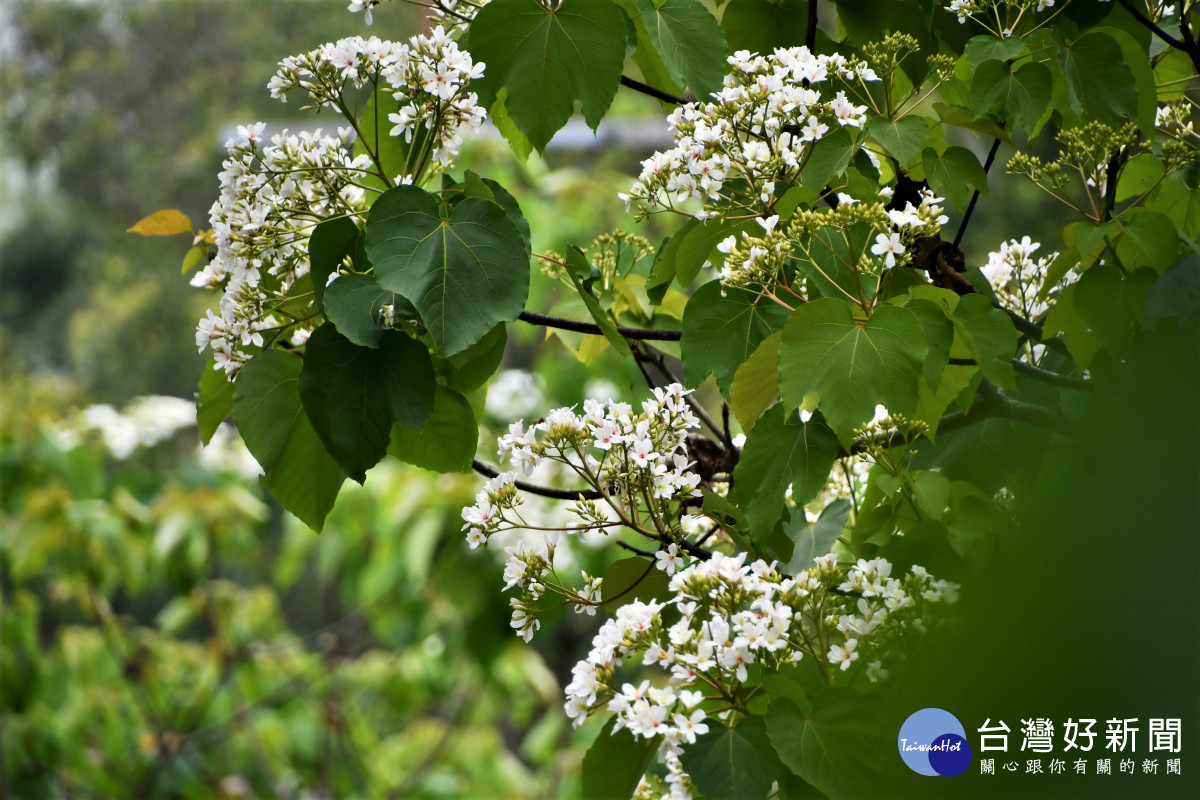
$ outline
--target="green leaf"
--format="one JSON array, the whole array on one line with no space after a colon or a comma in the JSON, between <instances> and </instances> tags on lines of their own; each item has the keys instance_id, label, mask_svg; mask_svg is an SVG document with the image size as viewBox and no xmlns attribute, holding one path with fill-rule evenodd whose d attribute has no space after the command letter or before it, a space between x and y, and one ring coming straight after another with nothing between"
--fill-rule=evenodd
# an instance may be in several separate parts
<instances>
[{"instance_id":1,"label":"green leaf","mask_svg":"<svg viewBox=\"0 0 1200 800\"><path fill-rule=\"evenodd\" d=\"M772 783L780 773L781 767L769 742L766 730L759 719L748 717L731 730L714 719L709 725L709 731L697 737L696 742L685 747L680 757L684 769L691 777L694 785L707 800L744 800L748 798L765 797Z\"/></svg>"},{"instance_id":2,"label":"green leaf","mask_svg":"<svg viewBox=\"0 0 1200 800\"><path fill-rule=\"evenodd\" d=\"M234 392L234 383L230 382L223 369L214 369L215 363L213 359L209 359L200 378L196 394L197 422L202 442L207 445L221 424L231 414Z\"/></svg>"},{"instance_id":3,"label":"green leaf","mask_svg":"<svg viewBox=\"0 0 1200 800\"><path fill-rule=\"evenodd\" d=\"M884 751L881 743L869 741L878 730L878 723L863 713L862 704L850 690L830 687L815 697L810 710L806 712L790 699L781 697L771 701L766 716L766 728L770 741L783 764L794 773L830 797L885 796L879 792L871 792L870 772L877 767L870 755L881 756Z\"/></svg>"},{"instance_id":4,"label":"green leaf","mask_svg":"<svg viewBox=\"0 0 1200 800\"><path fill-rule=\"evenodd\" d=\"M1149 138L1154 138L1156 129L1155 123L1158 104L1156 98L1156 79L1144 46L1140 43L1128 32L1117 27L1105 26L1094 29L1110 36L1121 49L1123 63L1132 71L1135 87L1136 104L1134 112L1129 113L1130 118L1137 123L1143 135Z\"/></svg>"},{"instance_id":5,"label":"green leaf","mask_svg":"<svg viewBox=\"0 0 1200 800\"><path fill-rule=\"evenodd\" d=\"M1141 210L1117 220L1115 224L1121 227L1123 234L1116 244L1117 256L1127 271L1132 271L1141 266L1149 266L1161 274L1178 260L1179 239L1174 223L1166 216L1155 211Z\"/></svg>"},{"instance_id":6,"label":"green leaf","mask_svg":"<svg viewBox=\"0 0 1200 800\"><path fill-rule=\"evenodd\" d=\"M1016 116L1020 117L1023 125L1027 131L1032 130L1050 103L1053 89L1053 77L1048 69L1040 62L1027 62L1015 71L1003 61L990 60L982 63L976 70L972 80L971 101L977 115L992 113L1002 120Z\"/></svg>"},{"instance_id":7,"label":"green leaf","mask_svg":"<svg viewBox=\"0 0 1200 800\"><path fill-rule=\"evenodd\" d=\"M509 117L540 153L551 137L568 121L578 100L586 122L595 129L607 111L617 91L625 57L626 27L621 12L611 0L589 0L585 3L569 3L552 11L530 0L494 0L479 11L470 28L470 49L476 60L488 64L484 77L473 84L482 103L489 106L502 88L507 91L505 106Z\"/></svg>"},{"instance_id":8,"label":"green leaf","mask_svg":"<svg viewBox=\"0 0 1200 800\"><path fill-rule=\"evenodd\" d=\"M656 256L647 284L648 289L668 286L674 278L681 287L686 287L696 278L705 262L711 260L715 268L719 269L724 263L725 255L714 251L717 244L729 236L758 228L755 223L744 220L709 220L702 222L692 218L674 234Z\"/></svg>"},{"instance_id":9,"label":"green leaf","mask_svg":"<svg viewBox=\"0 0 1200 800\"><path fill-rule=\"evenodd\" d=\"M943 414L962 392L968 388L977 377L981 375L979 366L959 366L948 366L934 385L923 375L920 381L916 419L923 421L929 426L929 437L935 440L937 424Z\"/></svg>"},{"instance_id":10,"label":"green leaf","mask_svg":"<svg viewBox=\"0 0 1200 800\"><path fill-rule=\"evenodd\" d=\"M820 195L832 179L844 172L858 149L856 138L846 127L840 127L819 141L812 149L803 168L801 180L804 187Z\"/></svg>"},{"instance_id":11,"label":"green leaf","mask_svg":"<svg viewBox=\"0 0 1200 800\"><path fill-rule=\"evenodd\" d=\"M461 393L438 385L432 414L420 432L397 425L393 427L387 453L400 460L436 472L445 473L456 472L465 473L471 471L479 435L478 424L469 403Z\"/></svg>"},{"instance_id":12,"label":"green leaf","mask_svg":"<svg viewBox=\"0 0 1200 800\"><path fill-rule=\"evenodd\" d=\"M324 310L326 316L348 340L357 345L376 348L386 332L381 323L383 305L394 305L398 316L416 317L416 311L407 300L381 288L373 276L362 273L351 273L340 276L326 288L324 299Z\"/></svg>"},{"instance_id":13,"label":"green leaf","mask_svg":"<svg viewBox=\"0 0 1200 800\"><path fill-rule=\"evenodd\" d=\"M985 376L994 383L1007 388L1016 388L1015 377L1011 363L1019 337L1011 318L1001 310L996 308L982 295L973 294L961 297L954 310L952 320L956 331L962 338L980 366Z\"/></svg>"},{"instance_id":14,"label":"green leaf","mask_svg":"<svg viewBox=\"0 0 1200 800\"><path fill-rule=\"evenodd\" d=\"M1046 315L1043 330L1043 338L1049 338L1060 332L1064 335L1064 341L1076 364L1082 369L1086 369L1102 346L1099 339L1076 308L1075 295L1079 284L1071 284L1062 288Z\"/></svg>"},{"instance_id":15,"label":"green leaf","mask_svg":"<svg viewBox=\"0 0 1200 800\"><path fill-rule=\"evenodd\" d=\"M815 418L803 424L795 411L786 411L780 403L767 411L756 424L746 442L735 471L734 491L738 505L744 510L750 529L751 538L758 543L764 543L783 513L786 490L791 485L795 504L802 505L815 497L825 484L840 449L836 438L827 426Z\"/></svg>"},{"instance_id":16,"label":"green leaf","mask_svg":"<svg viewBox=\"0 0 1200 800\"><path fill-rule=\"evenodd\" d=\"M1059 62L1066 84L1071 107L1076 113L1094 118L1106 124L1120 126L1123 117L1136 119L1138 110L1137 87L1133 72L1125 60L1121 46L1107 33L1091 30L1072 42L1059 48Z\"/></svg>"},{"instance_id":17,"label":"green leaf","mask_svg":"<svg viewBox=\"0 0 1200 800\"><path fill-rule=\"evenodd\" d=\"M851 505L849 499L839 498L824 508L817 520L812 523L807 522L803 509L797 508L790 523L785 525L785 532L794 543L793 555L786 567L787 574L795 575L813 565L816 559L829 553L848 521Z\"/></svg>"},{"instance_id":18,"label":"green leaf","mask_svg":"<svg viewBox=\"0 0 1200 800\"><path fill-rule=\"evenodd\" d=\"M1145 324L1152 327L1164 319L1177 318L1187 321L1195 317L1200 308L1200 261L1194 255L1182 260L1166 271L1160 280L1156 281L1149 291L1146 299L1145 314Z\"/></svg>"},{"instance_id":19,"label":"green leaf","mask_svg":"<svg viewBox=\"0 0 1200 800\"><path fill-rule=\"evenodd\" d=\"M770 53L777 47L793 47L807 28L807 3L799 0L738 0L726 6L721 22L730 52L743 49L759 53Z\"/></svg>"},{"instance_id":20,"label":"green leaf","mask_svg":"<svg viewBox=\"0 0 1200 800\"><path fill-rule=\"evenodd\" d=\"M707 516L716 521L741 550L753 550L753 542L745 537L750 527L741 509L734 505L725 497L705 488L701 488L703 499L702 512Z\"/></svg>"},{"instance_id":21,"label":"green leaf","mask_svg":"<svg viewBox=\"0 0 1200 800\"><path fill-rule=\"evenodd\" d=\"M1074 286L1074 309L1101 343L1104 349L1115 356L1123 354L1135 323L1140 323L1149 291L1156 274L1149 270L1138 270L1126 277L1115 265L1099 264L1090 268Z\"/></svg>"},{"instance_id":22,"label":"green leaf","mask_svg":"<svg viewBox=\"0 0 1200 800\"><path fill-rule=\"evenodd\" d=\"M638 8L649 37L665 62L673 79L680 84L686 84L698 98L705 99L721 89L725 68L724 56L726 51L724 35L715 17L697 0L638 0Z\"/></svg>"},{"instance_id":23,"label":"green leaf","mask_svg":"<svg viewBox=\"0 0 1200 800\"><path fill-rule=\"evenodd\" d=\"M965 208L971 194L966 187L971 186L986 195L988 191L987 176L974 153L962 147L950 146L941 155L934 148L925 148L922 153L922 161L926 179L933 188L943 190L959 208Z\"/></svg>"},{"instance_id":24,"label":"green leaf","mask_svg":"<svg viewBox=\"0 0 1200 800\"><path fill-rule=\"evenodd\" d=\"M655 560L636 556L613 562L605 571L601 585L604 608L610 612L615 612L617 608L637 600L644 602L664 601L674 596L668 587L669 581L666 573L656 568Z\"/></svg>"},{"instance_id":25,"label":"green leaf","mask_svg":"<svg viewBox=\"0 0 1200 800\"><path fill-rule=\"evenodd\" d=\"M532 245L531 228L524 216L516 199L511 193L495 180L482 177L471 170L466 170L464 176L463 187L465 195L478 197L496 202L502 208L521 234L525 242L527 251L531 251Z\"/></svg>"},{"instance_id":26,"label":"green leaf","mask_svg":"<svg viewBox=\"0 0 1200 800\"><path fill-rule=\"evenodd\" d=\"M681 352L687 386L698 386L710 371L726 396L737 370L769 335L781 330L789 314L788 310L774 303L761 300L753 293L738 289L725 289L715 281L704 285L693 294L686 307L682 323Z\"/></svg>"},{"instance_id":27,"label":"green leaf","mask_svg":"<svg viewBox=\"0 0 1200 800\"><path fill-rule=\"evenodd\" d=\"M247 447L265 473L260 480L285 509L319 532L346 476L322 445L303 408L297 387L303 361L294 355L277 350L270 350L257 355L244 365L234 386L233 411L235 422Z\"/></svg>"},{"instance_id":28,"label":"green leaf","mask_svg":"<svg viewBox=\"0 0 1200 800\"><path fill-rule=\"evenodd\" d=\"M181 274L186 275L196 267L203 260L208 256L209 248L207 244L199 244L191 247L185 254L181 267Z\"/></svg>"},{"instance_id":29,"label":"green leaf","mask_svg":"<svg viewBox=\"0 0 1200 800\"><path fill-rule=\"evenodd\" d=\"M925 517L934 520L941 520L950 501L950 484L948 478L939 472L924 471L915 475L912 482L914 499L918 508Z\"/></svg>"},{"instance_id":30,"label":"green leaf","mask_svg":"<svg viewBox=\"0 0 1200 800\"><path fill-rule=\"evenodd\" d=\"M412 429L423 428L433 412L436 384L432 363L428 352L422 344L399 332L386 332L376 350L355 345L328 323L314 331L306 345L303 369L300 374L299 391L305 411L325 447L347 474L359 483L364 482L366 470L378 462L387 451L393 423Z\"/></svg>"},{"instance_id":31,"label":"green leaf","mask_svg":"<svg viewBox=\"0 0 1200 800\"><path fill-rule=\"evenodd\" d=\"M882 403L891 411L912 416L918 398L918 382L928 347L921 325L913 314L905 309L885 304L877 307L869 320L861 322L854 320L850 306L834 298L822 298L800 306L785 325L780 350L780 382L786 408L798 408L808 392L817 392L820 398L818 407L842 444L848 447L852 442L854 429L873 417L875 404Z\"/></svg>"},{"instance_id":32,"label":"green leaf","mask_svg":"<svg viewBox=\"0 0 1200 800\"><path fill-rule=\"evenodd\" d=\"M928 125L924 118L916 115L911 115L894 122L882 117L872 117L867 128L868 133L904 166L909 165L916 156L920 152L928 131Z\"/></svg>"},{"instance_id":33,"label":"green leaf","mask_svg":"<svg viewBox=\"0 0 1200 800\"><path fill-rule=\"evenodd\" d=\"M582 800L629 800L640 780L652 763L661 743L658 738L635 738L626 727L613 733L616 720L614 715L606 723L584 757L582 767Z\"/></svg>"},{"instance_id":34,"label":"green leaf","mask_svg":"<svg viewBox=\"0 0 1200 800\"><path fill-rule=\"evenodd\" d=\"M470 348L447 359L439 361L437 365L439 374L446 386L464 394L468 394L484 384L497 369L502 361L507 345L507 331L505 325L497 325L492 331Z\"/></svg>"},{"instance_id":35,"label":"green leaf","mask_svg":"<svg viewBox=\"0 0 1200 800\"><path fill-rule=\"evenodd\" d=\"M1161 157L1149 151L1138 155L1128 161L1121 172L1116 186L1115 199L1119 202L1148 192L1158 184L1165 174L1165 167Z\"/></svg>"},{"instance_id":36,"label":"green leaf","mask_svg":"<svg viewBox=\"0 0 1200 800\"><path fill-rule=\"evenodd\" d=\"M949 362L951 348L954 336L954 327L949 318L951 310L944 301L918 298L907 303L906 308L915 315L924 332L929 348L923 367L923 375L931 387L937 386Z\"/></svg>"},{"instance_id":37,"label":"green leaf","mask_svg":"<svg viewBox=\"0 0 1200 800\"><path fill-rule=\"evenodd\" d=\"M767 337L747 360L737 369L729 389L729 402L733 413L745 432L749 434L762 414L774 403L779 394L778 352L782 336L781 332Z\"/></svg>"},{"instance_id":38,"label":"green leaf","mask_svg":"<svg viewBox=\"0 0 1200 800\"><path fill-rule=\"evenodd\" d=\"M529 252L521 232L501 204L479 198L462 199L449 214L432 195L414 186L399 186L378 197L369 214L366 229L366 248L381 287L405 296L415 306L443 356L461 352L485 336L497 323L515 320L524 307L529 291Z\"/></svg>"},{"instance_id":39,"label":"green leaf","mask_svg":"<svg viewBox=\"0 0 1200 800\"><path fill-rule=\"evenodd\" d=\"M1013 145L1012 140L1004 127L988 116L978 117L969 109L959 105L933 102L932 106L943 123L950 125L980 132L999 139L1006 144Z\"/></svg>"},{"instance_id":40,"label":"green leaf","mask_svg":"<svg viewBox=\"0 0 1200 800\"><path fill-rule=\"evenodd\" d=\"M1193 75L1194 67L1188 55L1182 51L1174 49L1162 56L1154 66L1153 79L1156 85L1160 87L1157 91L1157 102L1166 103L1176 100L1183 99L1186 93L1187 79Z\"/></svg>"},{"instance_id":41,"label":"green leaf","mask_svg":"<svg viewBox=\"0 0 1200 800\"><path fill-rule=\"evenodd\" d=\"M360 231L351 219L344 217L339 217L322 221L314 228L309 240L309 248L310 274L312 281L314 295L319 307L323 308L323 298L329 276L341 267L343 261L353 250Z\"/></svg>"},{"instance_id":42,"label":"green leaf","mask_svg":"<svg viewBox=\"0 0 1200 800\"><path fill-rule=\"evenodd\" d=\"M1019 37L1014 36L999 39L986 35L981 35L972 38L966 45L964 51L970 66L973 70L978 69L979 65L988 60L1008 61L1018 56L1024 47L1024 41Z\"/></svg>"},{"instance_id":43,"label":"green leaf","mask_svg":"<svg viewBox=\"0 0 1200 800\"><path fill-rule=\"evenodd\" d=\"M585 271L590 273L591 268L580 249L572 245L567 248L566 258L569 273L577 291L588 311L606 339L623 356L631 355L630 346L589 288L590 280L585 281L579 277Z\"/></svg>"},{"instance_id":44,"label":"green leaf","mask_svg":"<svg viewBox=\"0 0 1200 800\"><path fill-rule=\"evenodd\" d=\"M663 61L650 37L638 8L638 0L616 0L619 6L634 29L636 42L636 51L634 55L634 62L642 74L642 78L646 83L674 96L682 95L682 87L677 84L671 76L671 72Z\"/></svg>"},{"instance_id":45,"label":"green leaf","mask_svg":"<svg viewBox=\"0 0 1200 800\"><path fill-rule=\"evenodd\" d=\"M529 139L521 130L508 114L507 107L507 89L501 89L489 109L489 117L492 122L505 138L514 154L523 162L527 162L533 146Z\"/></svg>"}]
</instances>

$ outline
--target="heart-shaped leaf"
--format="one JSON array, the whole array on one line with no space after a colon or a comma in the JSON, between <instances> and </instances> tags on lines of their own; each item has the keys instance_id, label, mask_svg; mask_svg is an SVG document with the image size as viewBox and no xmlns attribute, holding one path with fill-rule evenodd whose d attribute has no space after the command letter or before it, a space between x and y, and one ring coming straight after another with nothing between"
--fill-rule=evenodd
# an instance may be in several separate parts
<instances>
[{"instance_id":1,"label":"heart-shaped leaf","mask_svg":"<svg viewBox=\"0 0 1200 800\"><path fill-rule=\"evenodd\" d=\"M366 226L366 248L381 288L396 292L412 302L444 357L463 351L484 337L497 323L515 320L524 307L529 291L529 250L525 239L507 211L496 202L476 197L464 199L448 212L432 194L413 186L399 186L383 194L371 209Z\"/></svg>"},{"instance_id":2,"label":"heart-shaped leaf","mask_svg":"<svg viewBox=\"0 0 1200 800\"><path fill-rule=\"evenodd\" d=\"M481 104L491 105L501 90L506 90L505 108L509 117L539 152L568 120L578 99L586 122L595 130L616 94L625 57L627 30L622 14L612 0L586 0L551 9L530 0L494 0L480 10L470 28L470 49L476 60L488 64L484 77L471 85L477 89Z\"/></svg>"},{"instance_id":3,"label":"heart-shaped leaf","mask_svg":"<svg viewBox=\"0 0 1200 800\"><path fill-rule=\"evenodd\" d=\"M302 361L294 355L278 350L270 350L254 356L242 369L234 386L232 407L237 428L251 453L266 473L260 480L285 509L319 532L346 476L320 441L304 410L298 390Z\"/></svg>"},{"instance_id":4,"label":"heart-shaped leaf","mask_svg":"<svg viewBox=\"0 0 1200 800\"><path fill-rule=\"evenodd\" d=\"M780 350L780 379L783 398L788 409L798 409L807 393L818 392L819 408L843 445L852 443L854 429L871 419L876 404L882 403L892 411L912 416L918 397L918 382L928 347L921 325L908 309L886 304L878 306L867 321L855 320L848 304L833 298L822 298L800 306L785 325Z\"/></svg>"},{"instance_id":5,"label":"heart-shaped leaf","mask_svg":"<svg viewBox=\"0 0 1200 800\"><path fill-rule=\"evenodd\" d=\"M299 380L299 391L305 411L325 447L347 474L360 483L364 482L366 470L377 463L386 452L394 423L410 429L421 429L433 413L437 385L430 355L422 344L399 332L389 331L382 336L377 348L358 347L328 324L316 329L306 344L304 363Z\"/></svg>"}]
</instances>

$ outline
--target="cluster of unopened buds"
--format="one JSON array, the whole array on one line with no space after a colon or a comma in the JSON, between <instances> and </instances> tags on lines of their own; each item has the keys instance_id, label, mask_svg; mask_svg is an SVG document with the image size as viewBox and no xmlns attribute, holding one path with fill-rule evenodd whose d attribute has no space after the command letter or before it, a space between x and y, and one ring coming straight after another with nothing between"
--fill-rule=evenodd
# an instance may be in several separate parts
<instances>
[{"instance_id":1,"label":"cluster of unopened buds","mask_svg":"<svg viewBox=\"0 0 1200 800\"><path fill-rule=\"evenodd\" d=\"M796 182L814 144L832 130L843 126L864 127L866 106L857 106L840 90L832 97L823 96L816 86L834 76L845 82L879 80L866 63L850 62L840 55L815 55L805 47L776 49L769 57L740 51L727 58L731 68L713 102L691 102L676 109L668 118L675 140L675 147L643 161L641 175L628 194L619 195L628 206L636 200L648 210L675 210L675 205L693 198L707 207L692 215L702 219L716 215L708 204L751 208L770 205Z\"/></svg>"},{"instance_id":2,"label":"cluster of unopened buds","mask_svg":"<svg viewBox=\"0 0 1200 800\"><path fill-rule=\"evenodd\" d=\"M764 674L809 659L831 684L854 680L860 674L873 682L888 677L881 656L893 639L923 632L932 620L935 605L956 602L958 586L932 577L917 565L904 578L892 577L892 565L884 559L860 560L852 566L840 566L834 553L817 559L812 567L793 577L783 576L775 564L759 560L747 566L745 553L733 557L715 553L675 572L668 585L674 596L665 601L633 601L620 608L596 633L588 657L575 665L566 693L565 713L578 725L594 712L609 711L616 715L614 730L625 728L638 738L662 737L661 756L673 796L690 797L690 781L678 759L682 750L707 731L710 716L726 726L733 715L743 715L749 694ZM623 683L617 673L625 664L661 670L662 678Z\"/></svg>"},{"instance_id":3,"label":"cluster of unopened buds","mask_svg":"<svg viewBox=\"0 0 1200 800\"><path fill-rule=\"evenodd\" d=\"M780 225L779 214L754 218L763 233L744 231L738 236L731 235L717 244L717 249L725 258L717 277L727 287L768 285L781 278L784 265L797 254L813 263L813 238L823 230L834 229L849 232L865 224L875 233L864 247L874 258L857 258L852 262L855 268L873 273L907 263L912 256L906 256L916 238L936 235L949 219L942 211L943 198L937 197L928 189L919 189L919 203L906 202L904 209L886 208L894 192L889 186L879 190L880 202L864 203L846 193L838 193L836 207L796 211L788 225Z\"/></svg>"}]
</instances>

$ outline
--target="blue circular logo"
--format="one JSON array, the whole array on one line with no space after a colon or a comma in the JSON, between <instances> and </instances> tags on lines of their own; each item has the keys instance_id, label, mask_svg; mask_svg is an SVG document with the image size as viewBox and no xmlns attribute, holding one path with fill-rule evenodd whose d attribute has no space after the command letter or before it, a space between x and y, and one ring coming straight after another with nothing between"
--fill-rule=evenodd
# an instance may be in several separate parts
<instances>
[{"instance_id":1,"label":"blue circular logo","mask_svg":"<svg viewBox=\"0 0 1200 800\"><path fill-rule=\"evenodd\" d=\"M902 725L898 738L899 753L907 766L921 775L953 777L961 774L970 766L972 751L965 737L965 729L956 717L945 710L934 708L928 708L913 713Z\"/></svg>"}]
</instances>

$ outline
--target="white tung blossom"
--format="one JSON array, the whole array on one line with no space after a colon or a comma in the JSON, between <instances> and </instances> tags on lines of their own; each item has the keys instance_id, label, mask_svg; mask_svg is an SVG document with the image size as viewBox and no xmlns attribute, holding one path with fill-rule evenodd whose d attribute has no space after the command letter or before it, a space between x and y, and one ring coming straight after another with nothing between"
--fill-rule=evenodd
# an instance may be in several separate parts
<instances>
[{"instance_id":1,"label":"white tung blossom","mask_svg":"<svg viewBox=\"0 0 1200 800\"><path fill-rule=\"evenodd\" d=\"M1048 310L1050 298L1063 287L1075 282L1080 276L1074 268L1068 270L1055 287L1047 287L1046 282L1050 267L1059 256L1057 252L1035 259L1033 254L1042 246L1026 236L1019 240L1015 239L1002 243L999 250L989 253L987 263L980 268L1000 303L1020 313L1030 319L1037 319Z\"/></svg>"},{"instance_id":2,"label":"white tung blossom","mask_svg":"<svg viewBox=\"0 0 1200 800\"><path fill-rule=\"evenodd\" d=\"M863 127L867 107L854 105L843 91L822 95L820 84L834 77L844 82L879 80L865 63L851 63L839 55L814 55L805 47L778 49L766 57L740 50L727 59L731 69L712 102L692 102L678 108L668 117L676 147L643 160L641 176L628 193L619 195L628 207L635 199L649 209L666 209L688 200L699 200L706 208L695 216L705 218L716 215L713 204L732 200L745 206L768 205L795 183L814 143L839 126ZM735 191L739 178L746 188Z\"/></svg>"},{"instance_id":3,"label":"white tung blossom","mask_svg":"<svg viewBox=\"0 0 1200 800\"><path fill-rule=\"evenodd\" d=\"M672 797L691 797L691 783L678 756L710 727L709 714L727 725L729 697L737 697L752 664L770 672L808 657L817 660L835 684L862 674L871 682L887 678L881 656L888 642L923 629L933 618L934 605L956 602L957 585L934 579L919 565L902 578L892 577L892 565L884 559L861 560L851 567L839 566L833 553L816 560L815 565L792 578L783 576L775 563L745 563L747 555L727 556L715 552L708 561L698 561L674 574L669 585L673 596L664 602L635 599L620 608L596 633L588 656L574 666L563 707L576 726L593 713L606 710L616 715L614 730L626 728L637 738L663 737L659 758L665 764ZM662 671L661 679L644 679L638 684L621 681L617 671L626 664ZM673 607L677 621L668 625L667 609Z\"/></svg>"},{"instance_id":4,"label":"white tung blossom","mask_svg":"<svg viewBox=\"0 0 1200 800\"><path fill-rule=\"evenodd\" d=\"M271 312L309 270L307 239L320 221L341 216L360 219L369 205L364 177L371 173L384 184L411 183L413 175L383 175L368 153L353 154L353 127L340 128L336 137L320 132L280 133L263 143L264 123L237 127L237 135L226 143L228 157L222 166L220 195L209 211L217 254L194 278L192 284L222 292L219 313L208 312L197 327L196 342L200 352L212 348L216 368L223 369L232 381L248 358L267 344L264 333L285 329L292 341L302 343L310 327L281 323ZM462 142L457 132L464 124L478 130L486 114L466 85L483 74L484 64L474 62L440 27L401 44L376 38L349 37L283 60L268 86L273 97L286 102L290 94L302 91L315 105L350 115L343 91L371 87L393 93L400 110L389 114L390 133L411 142L419 131L428 133L428 163L408 165L417 172L447 167Z\"/></svg>"}]
</instances>

